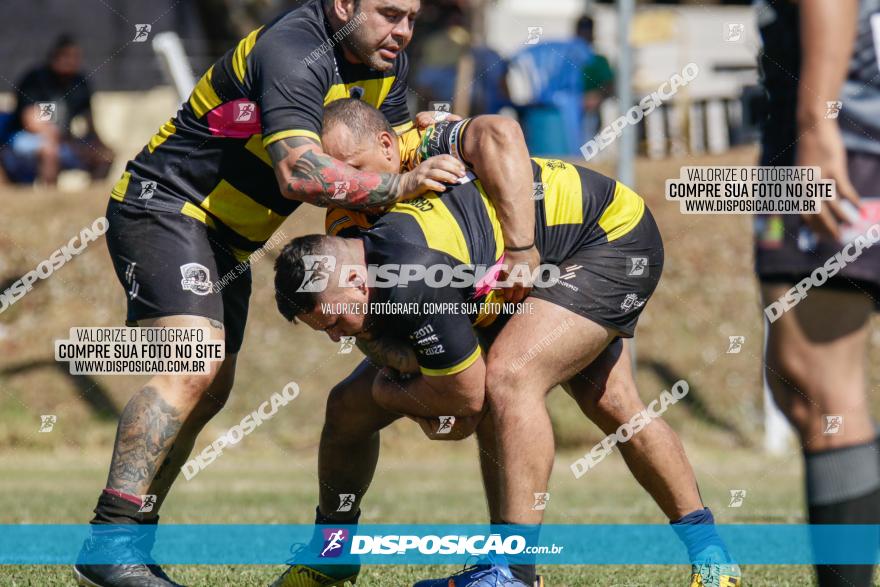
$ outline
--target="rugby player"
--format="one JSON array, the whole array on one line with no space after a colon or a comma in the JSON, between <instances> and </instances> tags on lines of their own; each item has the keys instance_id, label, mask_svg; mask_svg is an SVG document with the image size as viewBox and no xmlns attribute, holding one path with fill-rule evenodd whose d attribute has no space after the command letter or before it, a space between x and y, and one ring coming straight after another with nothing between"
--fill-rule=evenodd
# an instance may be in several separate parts
<instances>
[{"instance_id":1,"label":"rugby player","mask_svg":"<svg viewBox=\"0 0 880 587\"><path fill-rule=\"evenodd\" d=\"M94 512L92 536L84 544L83 553L118 553L130 561L132 550L149 558L150 534L118 532L120 525L156 526L159 510L203 426L223 407L233 384L237 354L242 345L251 284L248 256L261 247L300 203L358 209L380 207L462 178L466 166L451 157L433 157L403 174L360 171L324 153L320 141L323 106L337 99L355 97L379 108L406 150L417 149L421 135L413 126L406 104L407 47L420 6L419 0L311 0L245 37L202 76L188 100L129 164L112 191L107 213L110 224L107 240L114 267L128 298L127 324L141 327L210 327L214 339L225 341L225 360L205 374L165 374L155 376L129 400L120 419L108 479ZM74 571L81 584L105 586L165 586L174 584L158 565L132 564L99 565L77 564ZM512 248L519 236L533 233L529 215L513 215L513 201L498 204L505 209L505 236ZM157 496L150 512L139 512L144 495ZM533 251L511 249L510 254L527 263ZM510 295L520 298L528 289L521 287Z\"/></svg>"},{"instance_id":2,"label":"rugby player","mask_svg":"<svg viewBox=\"0 0 880 587\"><path fill-rule=\"evenodd\" d=\"M369 486L378 459L379 431L404 414L419 420L456 415L459 438L478 426L482 470L493 524L538 525L543 513L532 508L536 493L546 493L555 448L544 396L561 383L590 418L609 434L645 407L635 388L626 338L632 337L637 319L659 279L664 257L659 232L642 199L622 184L586 169L555 160L533 159L534 183L543 186L543 199L535 199L535 243L542 262L557 265L569 272L549 287L534 289L526 300L532 311L507 317L474 308L468 313L406 312L388 315L371 311L380 303L400 306L491 301L495 293L480 287L433 287L416 280L403 287L375 287L364 274L366 266L497 266L504 253L494 208L478 179L392 206L383 216L371 218L347 212L340 218L328 217L328 231L345 237L313 235L292 240L276 262L276 300L283 317L326 332L334 340L353 335L369 358L330 392L319 454L320 499L317 518L320 524L357 524L360 512L356 506L339 513L340 494L355 494L357 505ZM687 546L693 562L692 585L740 585L740 574L714 529L712 513L703 506L692 471L676 434L660 419L619 447L635 476L660 505ZM398 150L382 146L395 140L373 108L350 101L325 112L324 147L347 162L376 171L398 168ZM455 586L528 585L539 582L534 565L505 565L497 561L450 577L419 584ZM275 585L296 585L296 577L315 577L329 585L341 585L357 576L358 568L293 564ZM468 120L442 129L437 144L454 144L466 159L477 146L468 137ZM556 341L521 371L510 368L548 335ZM373 113L369 130L346 128L339 120L367 121L366 111ZM485 359L474 328L484 329L493 341ZM627 275L632 257L645 261L643 276ZM313 270L325 266L321 287L314 287ZM360 116L335 116L346 107L365 112ZM416 370L415 377L394 376Z\"/></svg>"},{"instance_id":3,"label":"rugby player","mask_svg":"<svg viewBox=\"0 0 880 587\"><path fill-rule=\"evenodd\" d=\"M754 222L756 269L769 322L765 374L776 402L796 430L804 453L808 517L811 524L880 524L880 446L867 397L865 352L870 333L870 320L880 298L880 248L868 248L786 312L776 303L792 287L810 276L880 218L880 73L877 60L876 29L880 2L873 0L804 0L800 2L778 2L760 7L761 32L764 42L761 64L770 112L763 130L761 164L820 166L823 178L836 179L838 201L824 203L820 215L758 216ZM873 586L871 565L817 565L819 586Z\"/></svg>"}]
</instances>

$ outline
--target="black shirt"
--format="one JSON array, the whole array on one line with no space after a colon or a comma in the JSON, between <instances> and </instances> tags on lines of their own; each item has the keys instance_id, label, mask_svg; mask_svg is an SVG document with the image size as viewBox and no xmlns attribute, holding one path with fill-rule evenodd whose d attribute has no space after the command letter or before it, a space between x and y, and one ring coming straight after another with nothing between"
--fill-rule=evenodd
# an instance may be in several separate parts
<instances>
[{"instance_id":1,"label":"black shirt","mask_svg":"<svg viewBox=\"0 0 880 587\"><path fill-rule=\"evenodd\" d=\"M70 122L76 116L87 113L90 109L91 90L84 76L79 75L66 80L58 77L48 66L42 66L27 72L17 84L17 101L11 128L11 133L22 129L21 117L24 109L35 104L44 103L55 103L55 110L53 120L62 129L69 133Z\"/></svg>"}]
</instances>

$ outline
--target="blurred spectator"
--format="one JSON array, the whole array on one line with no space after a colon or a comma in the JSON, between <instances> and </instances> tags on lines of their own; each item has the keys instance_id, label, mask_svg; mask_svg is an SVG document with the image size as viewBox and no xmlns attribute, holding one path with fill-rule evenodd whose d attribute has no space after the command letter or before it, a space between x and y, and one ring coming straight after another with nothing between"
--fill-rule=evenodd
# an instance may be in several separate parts
<instances>
[{"instance_id":1,"label":"blurred spectator","mask_svg":"<svg viewBox=\"0 0 880 587\"><path fill-rule=\"evenodd\" d=\"M614 73L606 57L595 52L594 43L594 21L590 16L584 15L578 21L576 27L576 36L588 44L593 51L592 58L582 67L584 82L584 94L583 98L584 116L583 126L585 141L593 138L599 130L600 120L600 108L603 101L614 94Z\"/></svg>"},{"instance_id":2,"label":"blurred spectator","mask_svg":"<svg viewBox=\"0 0 880 587\"><path fill-rule=\"evenodd\" d=\"M507 64L500 54L487 46L474 46L472 37L468 30L464 11L457 3L446 5L432 26L434 32L425 33L424 41L418 44L415 54L412 80L420 99L419 109L429 108L431 102L453 102L453 111L464 116L496 113L509 103L506 86Z\"/></svg>"},{"instance_id":3,"label":"blurred spectator","mask_svg":"<svg viewBox=\"0 0 880 587\"><path fill-rule=\"evenodd\" d=\"M452 101L455 89L455 80L459 62L469 51L470 35L463 25L463 12L457 7L453 6L441 18L433 32L429 33L420 45L413 73L413 80L420 97L426 103L436 101Z\"/></svg>"},{"instance_id":4,"label":"blurred spectator","mask_svg":"<svg viewBox=\"0 0 880 587\"><path fill-rule=\"evenodd\" d=\"M47 63L26 73L17 85L17 104L3 134L8 138L8 147L2 150L2 164L9 178L18 182L31 182L36 180L48 185L55 185L60 170L79 169L88 171L94 179L105 178L112 162L112 153L102 142L95 131L91 111L91 90L81 71L82 51L72 37L63 34L54 44ZM71 129L76 127L79 132L75 133Z\"/></svg>"},{"instance_id":5,"label":"blurred spectator","mask_svg":"<svg viewBox=\"0 0 880 587\"><path fill-rule=\"evenodd\" d=\"M508 82L513 100L517 105L530 153L541 156L577 156L585 141L582 135L584 83L583 69L592 57L592 50L586 42L578 37L563 41L546 40L541 37L542 31L537 29L534 36L530 38L525 49L516 54L511 60Z\"/></svg>"}]
</instances>

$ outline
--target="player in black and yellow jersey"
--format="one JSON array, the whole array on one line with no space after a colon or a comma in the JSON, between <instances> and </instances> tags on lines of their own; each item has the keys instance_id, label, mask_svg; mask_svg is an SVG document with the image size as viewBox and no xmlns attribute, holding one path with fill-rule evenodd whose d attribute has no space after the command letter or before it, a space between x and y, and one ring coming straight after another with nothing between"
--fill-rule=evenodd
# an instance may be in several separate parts
<instances>
[{"instance_id":1,"label":"player in black and yellow jersey","mask_svg":"<svg viewBox=\"0 0 880 587\"><path fill-rule=\"evenodd\" d=\"M378 458L378 432L403 414L418 420L426 430L436 434L437 418L455 416L457 432L439 438L461 437L477 426L483 474L493 524L540 525L543 508L534 509L535 495L545 495L554 453L552 430L544 401L549 390L561 383L578 402L585 414L610 435L646 408L635 389L626 339L632 337L638 318L659 280L664 259L660 234L642 198L615 180L559 160L534 158L533 162L535 241L542 262L558 269L558 279L536 284L520 313L499 315L493 311L492 270L478 280L469 280L471 267L493 268L506 261L495 208L478 179L390 206L381 216L333 211L327 216L330 235L294 238L276 262L276 302L287 320L299 319L337 339L353 335L369 358L331 392L320 454L320 512L328 523L357 523L356 507L339 514L339 493L354 494L358 503L369 484ZM674 432L659 418L619 447L635 476L655 499L686 544L693 560L693 585L739 585L739 573L713 527L711 513L703 506L692 469ZM362 104L347 102L336 105L325 114L324 146L342 160L371 170L394 169L400 162L394 134L383 128L377 112ZM530 586L537 580L533 564L473 568L453 577L419 583L426 586ZM444 150L467 161L479 148L468 134L480 118L439 125L426 144L425 155ZM491 343L487 356L479 344L476 326ZM351 129L352 121L363 123L373 111L371 126ZM410 375L398 379L382 365ZM343 109L362 111L359 117L336 112Z\"/></svg>"},{"instance_id":2,"label":"player in black and yellow jersey","mask_svg":"<svg viewBox=\"0 0 880 587\"><path fill-rule=\"evenodd\" d=\"M355 97L379 109L402 143L417 147L419 138L406 107L407 46L420 5L420 0L311 0L248 35L204 73L188 100L128 165L113 190L107 213L109 221L108 244L116 273L128 296L128 323L144 327L209 327L215 340L225 340L225 360L205 374L158 374L131 398L121 416L107 483L95 509L93 536L84 544L84 552L141 551L149 547L116 532L110 541L99 526L110 524L155 527L159 509L203 426L220 410L230 393L246 321L251 283L248 255L262 246L301 202L357 209L386 205L437 188L464 175L464 165L450 157L432 159L405 173L360 171L324 153L320 139L324 106L340 98ZM77 580L86 585L173 585L158 566L142 564L96 565L76 565ZM504 234L531 233L516 225L530 219L510 216ZM150 512L140 511L144 494L157 496Z\"/></svg>"}]
</instances>

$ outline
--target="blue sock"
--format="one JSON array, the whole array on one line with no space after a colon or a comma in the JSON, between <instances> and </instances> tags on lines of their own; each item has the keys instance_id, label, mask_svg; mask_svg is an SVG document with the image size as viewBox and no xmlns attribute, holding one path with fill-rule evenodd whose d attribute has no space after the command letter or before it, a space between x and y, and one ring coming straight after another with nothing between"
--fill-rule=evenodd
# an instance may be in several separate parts
<instances>
[{"instance_id":1,"label":"blue sock","mask_svg":"<svg viewBox=\"0 0 880 587\"><path fill-rule=\"evenodd\" d=\"M673 529L686 547L691 562L695 562L697 555L708 547L713 546L720 547L726 556L726 548L716 530L714 518L708 507L693 512L677 520L670 522Z\"/></svg>"}]
</instances>

